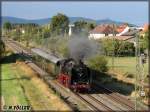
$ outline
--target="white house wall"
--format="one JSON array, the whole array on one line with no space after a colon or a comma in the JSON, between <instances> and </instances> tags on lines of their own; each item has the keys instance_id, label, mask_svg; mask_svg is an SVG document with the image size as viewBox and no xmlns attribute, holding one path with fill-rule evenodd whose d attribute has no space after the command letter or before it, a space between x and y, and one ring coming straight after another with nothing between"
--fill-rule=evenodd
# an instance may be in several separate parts
<instances>
[{"instance_id":1,"label":"white house wall","mask_svg":"<svg viewBox=\"0 0 150 112\"><path fill-rule=\"evenodd\" d=\"M89 37L89 39L99 39L105 37L105 34L90 34Z\"/></svg>"},{"instance_id":2,"label":"white house wall","mask_svg":"<svg viewBox=\"0 0 150 112\"><path fill-rule=\"evenodd\" d=\"M113 36L113 34L109 34L108 36Z\"/></svg>"}]
</instances>

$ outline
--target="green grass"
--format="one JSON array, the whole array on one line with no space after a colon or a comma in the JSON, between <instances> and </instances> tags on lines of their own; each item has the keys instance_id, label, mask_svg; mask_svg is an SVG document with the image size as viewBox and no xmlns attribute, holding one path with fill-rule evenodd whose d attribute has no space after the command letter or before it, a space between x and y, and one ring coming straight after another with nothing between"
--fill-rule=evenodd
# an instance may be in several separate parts
<instances>
[{"instance_id":1,"label":"green grass","mask_svg":"<svg viewBox=\"0 0 150 112\"><path fill-rule=\"evenodd\" d=\"M2 91L2 95L5 101L5 105L16 105L17 102L17 104L28 105L28 102L25 97L21 87L19 83L17 77L16 79L16 74L14 70L13 69L11 64L2 64L2 77L1 81Z\"/></svg>"},{"instance_id":2,"label":"green grass","mask_svg":"<svg viewBox=\"0 0 150 112\"><path fill-rule=\"evenodd\" d=\"M19 59L17 57L13 58L12 59L12 54L10 54L6 56L1 65L2 69L1 85L2 91L1 97L3 97L4 103L3 105L10 106L14 106L18 105L23 106L28 106L32 107L33 110L54 110L56 109L61 110L60 107L61 105L62 109L64 109L68 110L70 109L66 106L65 106L64 102L59 99L57 95L50 89L46 87L45 83L37 77L34 73L35 72L31 72L32 70L25 66L23 66L23 63L16 63L15 61ZM56 103L58 103L57 107L56 104ZM51 99L54 98L56 99ZM18 59L15 59L16 58Z\"/></svg>"},{"instance_id":3,"label":"green grass","mask_svg":"<svg viewBox=\"0 0 150 112\"><path fill-rule=\"evenodd\" d=\"M50 107L53 105L49 103L47 96L44 95L42 91L38 88L37 87L34 82L31 81L33 80L30 80L31 77L26 76L21 69L20 70L18 65L8 64L2 64L2 96L3 96L5 101L5 105L9 106L10 105L29 105L33 107L33 109L38 110L36 109L41 110L46 109L45 106L46 105L48 106L46 107ZM14 96L16 100L15 102L14 100ZM41 103L42 102L44 103Z\"/></svg>"},{"instance_id":4,"label":"green grass","mask_svg":"<svg viewBox=\"0 0 150 112\"><path fill-rule=\"evenodd\" d=\"M116 71L123 74L124 75L130 74L135 75L136 73L136 58L134 57L115 57L114 60L114 71ZM108 66L111 71L112 69L112 58L111 57L107 57L108 61ZM145 74L148 74L148 59L146 64L144 64L144 70Z\"/></svg>"}]
</instances>

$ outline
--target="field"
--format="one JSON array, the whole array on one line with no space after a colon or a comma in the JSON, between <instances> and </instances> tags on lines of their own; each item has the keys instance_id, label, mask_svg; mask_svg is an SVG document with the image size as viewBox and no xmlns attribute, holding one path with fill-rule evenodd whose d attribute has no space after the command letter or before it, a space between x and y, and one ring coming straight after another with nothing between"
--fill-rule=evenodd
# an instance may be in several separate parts
<instances>
[{"instance_id":1,"label":"field","mask_svg":"<svg viewBox=\"0 0 150 112\"><path fill-rule=\"evenodd\" d=\"M137 74L136 67L136 58L134 57L115 57L114 60L114 70L112 67L112 59L111 57L107 57L108 61L108 63L109 71L112 72L126 76L129 75L132 77L135 77L136 72ZM144 64L144 73L147 74L148 74L148 59L146 64Z\"/></svg>"},{"instance_id":2,"label":"field","mask_svg":"<svg viewBox=\"0 0 150 112\"><path fill-rule=\"evenodd\" d=\"M2 71L1 84L2 92L1 96L2 100L2 106L6 106L5 108L9 106L14 106L18 105L23 106L29 106L34 110L53 110L57 111L61 110L65 111L70 109L52 90L40 79L36 76L35 72L33 71L26 65L22 62L18 61L16 62L12 62L7 60L7 62L3 62L2 67Z\"/></svg>"}]
</instances>

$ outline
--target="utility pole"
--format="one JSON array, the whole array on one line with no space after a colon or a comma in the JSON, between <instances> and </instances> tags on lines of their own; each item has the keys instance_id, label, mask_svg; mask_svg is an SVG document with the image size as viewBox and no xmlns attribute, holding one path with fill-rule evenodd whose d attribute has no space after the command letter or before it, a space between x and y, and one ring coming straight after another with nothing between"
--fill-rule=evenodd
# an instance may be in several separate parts
<instances>
[{"instance_id":1,"label":"utility pole","mask_svg":"<svg viewBox=\"0 0 150 112\"><path fill-rule=\"evenodd\" d=\"M73 24L69 24L69 36L73 35L72 34L72 27L76 26Z\"/></svg>"},{"instance_id":2,"label":"utility pole","mask_svg":"<svg viewBox=\"0 0 150 112\"><path fill-rule=\"evenodd\" d=\"M148 46L148 74L149 82L148 82L150 85L150 26L148 26L148 43L149 41ZM150 90L149 88L148 95L150 95ZM150 104L150 98L148 101L148 104ZM150 1L149 4L150 6ZM150 21L150 18L149 19ZM149 108L150 110L150 107Z\"/></svg>"},{"instance_id":3,"label":"utility pole","mask_svg":"<svg viewBox=\"0 0 150 112\"><path fill-rule=\"evenodd\" d=\"M145 97L144 85L144 81L146 77L145 75L144 68L145 58L146 58L144 54L142 52L141 54L140 47L140 39L138 31L136 34L136 50L135 54L136 58L136 69L135 84L135 94L136 92L135 97L135 111L137 111L138 103L140 101L142 101L142 97ZM148 53L149 59L150 57L149 53L150 53L149 51ZM141 85L138 85L139 84Z\"/></svg>"},{"instance_id":4,"label":"utility pole","mask_svg":"<svg viewBox=\"0 0 150 112\"><path fill-rule=\"evenodd\" d=\"M138 101L137 97L138 89L138 85L137 85L139 82L140 68L140 51L139 42L139 38L138 34L135 35L136 37L135 36L136 40L136 50L135 54L136 58L136 69L135 82L135 111L137 111L137 101Z\"/></svg>"}]
</instances>

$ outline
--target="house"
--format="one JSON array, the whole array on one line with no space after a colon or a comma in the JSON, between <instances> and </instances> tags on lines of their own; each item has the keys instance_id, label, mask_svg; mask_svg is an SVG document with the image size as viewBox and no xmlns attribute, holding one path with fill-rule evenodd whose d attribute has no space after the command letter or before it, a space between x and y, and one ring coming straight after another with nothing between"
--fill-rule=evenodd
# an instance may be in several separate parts
<instances>
[{"instance_id":1,"label":"house","mask_svg":"<svg viewBox=\"0 0 150 112\"><path fill-rule=\"evenodd\" d=\"M128 25L127 24L123 24L116 27L118 28L116 29L118 33L120 33L124 31L126 27L127 29Z\"/></svg>"},{"instance_id":2,"label":"house","mask_svg":"<svg viewBox=\"0 0 150 112\"><path fill-rule=\"evenodd\" d=\"M110 24L102 24L100 25L99 25L93 29L93 30L89 32L89 39L99 39L111 36L114 36L112 35L117 33L117 31L113 29L115 28L113 27L116 27Z\"/></svg>"},{"instance_id":3,"label":"house","mask_svg":"<svg viewBox=\"0 0 150 112\"><path fill-rule=\"evenodd\" d=\"M106 38L110 38L114 37L115 36L117 39L122 40L131 40L129 39L133 40L131 42L135 43L135 41L134 41L135 39L130 39L133 38L134 38L136 33L137 33L142 30L144 29L141 27L133 27L129 26L126 24L118 25L106 24L104 25L99 25L93 29L93 30L88 33L90 33L89 35L89 39L99 39ZM114 36L112 35L114 34Z\"/></svg>"},{"instance_id":4,"label":"house","mask_svg":"<svg viewBox=\"0 0 150 112\"><path fill-rule=\"evenodd\" d=\"M128 25L124 24L116 27L118 28L116 29L118 33L118 34L115 35L117 36L121 36L125 33L129 31L130 27Z\"/></svg>"},{"instance_id":5,"label":"house","mask_svg":"<svg viewBox=\"0 0 150 112\"><path fill-rule=\"evenodd\" d=\"M121 36L125 33L129 31L130 27L126 24L119 25L107 24L102 24L100 25L99 25L93 29L93 30L89 32L89 39L99 39L107 37L109 37L113 36L114 33L114 36Z\"/></svg>"}]
</instances>

